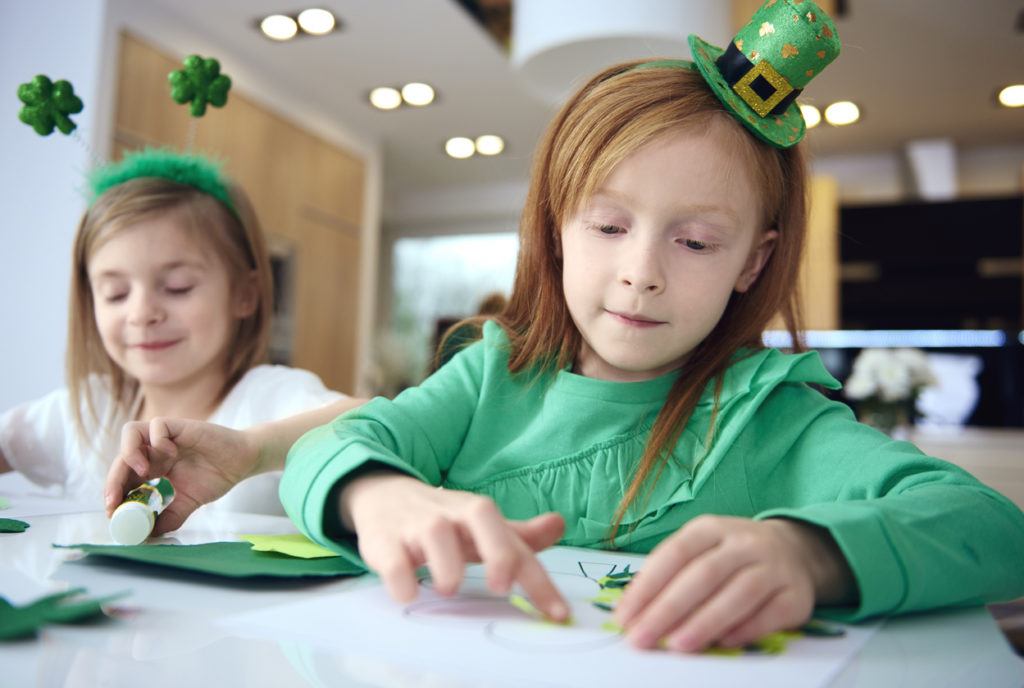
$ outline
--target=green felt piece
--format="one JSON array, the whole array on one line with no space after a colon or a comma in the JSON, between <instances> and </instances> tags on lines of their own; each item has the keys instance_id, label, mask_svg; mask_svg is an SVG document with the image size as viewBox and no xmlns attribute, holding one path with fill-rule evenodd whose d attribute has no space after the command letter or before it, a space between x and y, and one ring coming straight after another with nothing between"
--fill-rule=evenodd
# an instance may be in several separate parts
<instances>
[{"instance_id":1,"label":"green felt piece","mask_svg":"<svg viewBox=\"0 0 1024 688\"><path fill-rule=\"evenodd\" d=\"M97 599L86 598L81 596L85 591L81 588L42 597L27 605L16 607L0 596L0 640L15 640L33 635L38 628L50 623L65 623L82 621L103 615L102 606L127 594L125 592Z\"/></svg>"},{"instance_id":2,"label":"green felt piece","mask_svg":"<svg viewBox=\"0 0 1024 688\"><path fill-rule=\"evenodd\" d=\"M191 570L221 576L237 578L257 576L270 576L287 578L310 576L328 577L360 574L365 572L342 557L311 559L293 557L275 552L256 551L249 542L217 542L193 545L139 545L129 546L82 544L53 546L80 549L88 554L125 559L161 566Z\"/></svg>"},{"instance_id":3,"label":"green felt piece","mask_svg":"<svg viewBox=\"0 0 1024 688\"><path fill-rule=\"evenodd\" d=\"M25 531L30 526L26 522L14 519L0 518L0 532L16 533Z\"/></svg>"}]
</instances>

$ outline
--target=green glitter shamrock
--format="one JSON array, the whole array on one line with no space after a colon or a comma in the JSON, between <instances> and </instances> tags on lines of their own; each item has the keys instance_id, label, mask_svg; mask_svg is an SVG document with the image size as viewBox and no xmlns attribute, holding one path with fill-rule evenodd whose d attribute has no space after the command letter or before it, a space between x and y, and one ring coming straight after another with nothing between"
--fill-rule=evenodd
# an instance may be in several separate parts
<instances>
[{"instance_id":1,"label":"green glitter shamrock","mask_svg":"<svg viewBox=\"0 0 1024 688\"><path fill-rule=\"evenodd\" d=\"M207 103L220 108L226 103L231 81L227 75L220 74L220 66L218 60L211 58L204 59L197 55L191 55L184 59L184 69L172 71L169 75L172 97L179 105L191 101L190 112L192 117L202 117L205 113Z\"/></svg>"},{"instance_id":2,"label":"green glitter shamrock","mask_svg":"<svg viewBox=\"0 0 1024 688\"><path fill-rule=\"evenodd\" d=\"M55 127L68 136L77 126L67 115L82 112L83 102L74 94L72 85L67 80L59 80L54 83L44 75L37 75L31 82L20 84L17 91L18 98L25 104L18 113L19 120L33 127L37 134L44 136L51 134Z\"/></svg>"}]
</instances>

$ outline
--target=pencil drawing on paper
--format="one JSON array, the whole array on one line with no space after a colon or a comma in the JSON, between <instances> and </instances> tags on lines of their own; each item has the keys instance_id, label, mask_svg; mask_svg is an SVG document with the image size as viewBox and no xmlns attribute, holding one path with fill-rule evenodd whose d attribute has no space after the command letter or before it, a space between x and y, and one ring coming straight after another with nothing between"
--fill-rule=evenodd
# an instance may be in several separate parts
<instances>
[{"instance_id":1,"label":"pencil drawing on paper","mask_svg":"<svg viewBox=\"0 0 1024 688\"><path fill-rule=\"evenodd\" d=\"M631 566L581 560L576 562L576 570L548 570L549 574L572 608L573 616L567 623L558 623L547 620L522 595L500 596L488 591L481 567L468 568L460 593L453 597L428 596L403 608L403 617L413 623L437 626L478 625L486 641L507 649L546 654L591 651L624 642L623 631L614 621L611 614L636 572ZM782 654L791 640L807 636L838 637L844 632L839 628L813 621L799 630L776 632L742 648L729 649L711 648L706 654L729 656ZM421 586L432 592L430 576L420 578Z\"/></svg>"}]
</instances>

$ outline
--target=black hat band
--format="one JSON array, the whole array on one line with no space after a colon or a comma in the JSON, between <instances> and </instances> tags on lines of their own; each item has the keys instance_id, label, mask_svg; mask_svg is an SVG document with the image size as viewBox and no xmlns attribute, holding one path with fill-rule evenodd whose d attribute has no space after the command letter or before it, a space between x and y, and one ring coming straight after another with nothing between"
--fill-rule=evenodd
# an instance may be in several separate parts
<instances>
[{"instance_id":1,"label":"black hat band","mask_svg":"<svg viewBox=\"0 0 1024 688\"><path fill-rule=\"evenodd\" d=\"M727 49L714 63L730 87L761 117L783 114L803 90L793 88L785 77L778 73L765 58L755 65L737 48L735 42L730 42Z\"/></svg>"}]
</instances>

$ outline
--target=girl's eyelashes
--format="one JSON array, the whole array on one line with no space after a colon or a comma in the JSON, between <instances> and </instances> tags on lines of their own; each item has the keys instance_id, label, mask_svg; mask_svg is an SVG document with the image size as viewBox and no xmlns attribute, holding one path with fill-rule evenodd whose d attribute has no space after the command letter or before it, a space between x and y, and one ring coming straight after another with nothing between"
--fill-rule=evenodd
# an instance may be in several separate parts
<instances>
[{"instance_id":1,"label":"girl's eyelashes","mask_svg":"<svg viewBox=\"0 0 1024 688\"><path fill-rule=\"evenodd\" d=\"M166 291L170 294L176 296L188 294L193 288L193 285L187 285L189 286L166 287Z\"/></svg>"},{"instance_id":2,"label":"girl's eyelashes","mask_svg":"<svg viewBox=\"0 0 1024 688\"><path fill-rule=\"evenodd\" d=\"M620 233L622 230L622 228L615 225L605 224L596 225L596 229L603 234L612 235Z\"/></svg>"},{"instance_id":3,"label":"girl's eyelashes","mask_svg":"<svg viewBox=\"0 0 1024 688\"><path fill-rule=\"evenodd\" d=\"M679 242L688 248L694 251L701 252L707 251L711 248L711 244L708 242L690 238L680 239Z\"/></svg>"}]
</instances>

